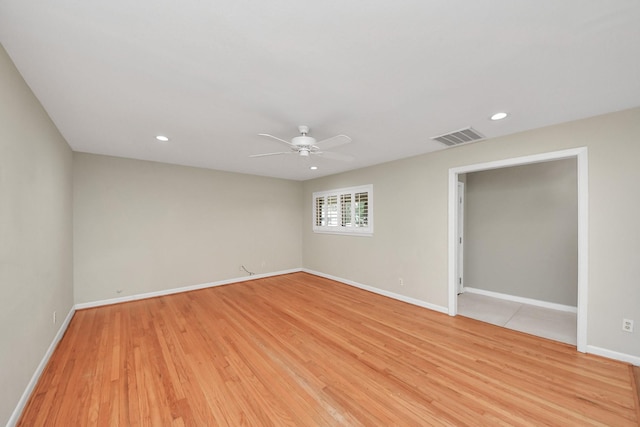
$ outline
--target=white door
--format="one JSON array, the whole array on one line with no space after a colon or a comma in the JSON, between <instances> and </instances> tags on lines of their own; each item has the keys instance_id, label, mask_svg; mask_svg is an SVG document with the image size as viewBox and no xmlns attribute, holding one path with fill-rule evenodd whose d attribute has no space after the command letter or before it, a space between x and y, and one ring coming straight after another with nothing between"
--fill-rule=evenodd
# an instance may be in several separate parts
<instances>
[{"instance_id":1,"label":"white door","mask_svg":"<svg viewBox=\"0 0 640 427\"><path fill-rule=\"evenodd\" d=\"M462 293L464 284L463 280L464 266L463 261L464 249L463 251L464 239L464 183L458 181L457 192L458 225L457 230L457 292L458 294Z\"/></svg>"}]
</instances>

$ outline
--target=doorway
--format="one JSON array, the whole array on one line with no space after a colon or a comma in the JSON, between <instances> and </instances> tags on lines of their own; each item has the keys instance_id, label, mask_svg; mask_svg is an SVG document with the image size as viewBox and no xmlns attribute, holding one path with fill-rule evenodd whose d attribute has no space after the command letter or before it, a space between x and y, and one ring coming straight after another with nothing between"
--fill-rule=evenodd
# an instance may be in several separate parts
<instances>
[{"instance_id":1,"label":"doorway","mask_svg":"<svg viewBox=\"0 0 640 427\"><path fill-rule=\"evenodd\" d=\"M577 169L578 195L578 243L577 326L577 349L582 352L586 352L587 332L587 285L588 281L587 270L587 223L587 193L587 148L581 148L573 149L477 164L449 169L449 314L453 316L458 314L457 299L460 284L459 267L461 261L459 232L462 220L459 205L460 196L458 183L460 174L490 170L513 166L532 164L564 159L576 159Z\"/></svg>"}]
</instances>

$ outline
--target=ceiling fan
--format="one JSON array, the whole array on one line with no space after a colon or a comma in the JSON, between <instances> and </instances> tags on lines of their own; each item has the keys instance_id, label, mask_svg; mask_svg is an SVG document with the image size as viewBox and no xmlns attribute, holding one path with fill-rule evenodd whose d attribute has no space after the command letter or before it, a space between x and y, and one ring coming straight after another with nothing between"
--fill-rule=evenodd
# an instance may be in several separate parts
<instances>
[{"instance_id":1,"label":"ceiling fan","mask_svg":"<svg viewBox=\"0 0 640 427\"><path fill-rule=\"evenodd\" d=\"M301 136L294 137L290 142L269 134L258 134L261 136L271 138L285 144L289 147L289 151L276 152L252 155L248 156L252 158L280 155L287 155L296 153L301 157L308 157L311 155L318 155L323 157L337 160L348 161L354 160L352 156L340 153L321 151L349 143L353 140L348 135L338 135L319 141L308 135L310 130L308 126L301 125L297 127Z\"/></svg>"}]
</instances>

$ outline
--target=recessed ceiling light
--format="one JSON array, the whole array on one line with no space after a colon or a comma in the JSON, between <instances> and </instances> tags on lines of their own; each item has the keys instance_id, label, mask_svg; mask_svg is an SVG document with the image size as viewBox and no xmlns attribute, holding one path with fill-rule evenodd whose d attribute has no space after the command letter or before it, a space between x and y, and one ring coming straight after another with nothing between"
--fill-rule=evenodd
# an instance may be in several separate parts
<instances>
[{"instance_id":1,"label":"recessed ceiling light","mask_svg":"<svg viewBox=\"0 0 640 427\"><path fill-rule=\"evenodd\" d=\"M169 138L165 136L161 135L157 135L159 136L156 136L156 139L163 142L169 141Z\"/></svg>"},{"instance_id":2,"label":"recessed ceiling light","mask_svg":"<svg viewBox=\"0 0 640 427\"><path fill-rule=\"evenodd\" d=\"M499 112L494 114L489 118L494 121L501 120L507 117L509 115L505 112Z\"/></svg>"},{"instance_id":3,"label":"recessed ceiling light","mask_svg":"<svg viewBox=\"0 0 640 427\"><path fill-rule=\"evenodd\" d=\"M316 170L319 168L316 166L312 166L308 169L312 170Z\"/></svg>"}]
</instances>

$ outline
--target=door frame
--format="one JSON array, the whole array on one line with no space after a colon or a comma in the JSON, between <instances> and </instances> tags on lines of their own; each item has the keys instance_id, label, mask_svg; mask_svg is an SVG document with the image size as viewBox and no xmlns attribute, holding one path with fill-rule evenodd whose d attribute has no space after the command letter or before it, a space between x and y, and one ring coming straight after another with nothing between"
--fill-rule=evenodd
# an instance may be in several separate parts
<instances>
[{"instance_id":1,"label":"door frame","mask_svg":"<svg viewBox=\"0 0 640 427\"><path fill-rule=\"evenodd\" d=\"M448 183L448 313L451 317L457 315L457 294L458 251L457 238L459 221L458 204L458 175L466 173L565 159L575 158L577 162L578 224L578 285L577 308L577 350L584 353L587 349L587 317L588 295L588 151L587 147L576 148L469 165L449 169Z\"/></svg>"}]
</instances>

